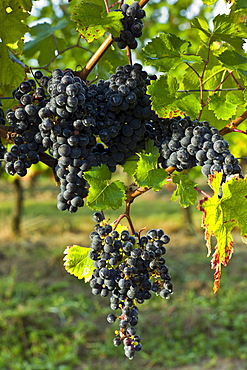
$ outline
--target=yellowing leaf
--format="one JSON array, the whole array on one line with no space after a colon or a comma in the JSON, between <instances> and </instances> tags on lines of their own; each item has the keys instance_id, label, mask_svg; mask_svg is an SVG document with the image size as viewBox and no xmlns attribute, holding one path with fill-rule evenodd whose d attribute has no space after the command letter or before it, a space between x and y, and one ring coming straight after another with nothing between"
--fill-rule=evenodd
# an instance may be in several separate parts
<instances>
[{"instance_id":1,"label":"yellowing leaf","mask_svg":"<svg viewBox=\"0 0 247 370\"><path fill-rule=\"evenodd\" d=\"M17 49L17 43L19 48L19 51L21 51L23 46L23 38L25 33L28 32L28 26L23 22L30 14L21 6L24 5L30 10L30 7L28 4L20 4L23 1L15 0L0 0L0 38L4 44L9 47L14 46L14 49ZM29 5L30 5L30 1L29 1Z\"/></svg>"},{"instance_id":2,"label":"yellowing leaf","mask_svg":"<svg viewBox=\"0 0 247 370\"><path fill-rule=\"evenodd\" d=\"M233 252L233 240L231 232L235 226L239 226L243 242L247 244L247 177L241 178L237 175L231 177L231 179L222 185L223 196L219 199L218 195L222 180L222 173L217 173L210 177L209 184L214 191L214 195L210 198L205 198L199 202L199 208L203 213L202 226L205 230L205 237L208 249L208 254L211 255L211 236L215 236L217 243L215 247L215 252L212 261L212 269L215 269L214 280L214 293L218 290L220 285L221 269L221 265L227 266Z\"/></svg>"},{"instance_id":3,"label":"yellowing leaf","mask_svg":"<svg viewBox=\"0 0 247 370\"><path fill-rule=\"evenodd\" d=\"M79 279L83 279L84 277L85 282L87 282L91 279L94 268L94 264L92 260L88 257L88 254L90 250L90 248L83 247L76 245L72 245L74 246L69 246L65 249L64 254L65 254L64 261L64 265L67 272L75 276Z\"/></svg>"}]
</instances>

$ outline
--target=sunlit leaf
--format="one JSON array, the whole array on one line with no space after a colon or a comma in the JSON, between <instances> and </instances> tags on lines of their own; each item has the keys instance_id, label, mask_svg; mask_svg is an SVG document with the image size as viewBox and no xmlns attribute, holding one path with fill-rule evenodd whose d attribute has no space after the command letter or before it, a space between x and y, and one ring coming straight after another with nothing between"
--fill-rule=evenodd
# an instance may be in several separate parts
<instances>
[{"instance_id":1,"label":"sunlit leaf","mask_svg":"<svg viewBox=\"0 0 247 370\"><path fill-rule=\"evenodd\" d=\"M64 264L66 271L72 275L76 276L79 280L84 278L85 282L87 282L91 279L93 271L95 267L93 262L88 256L88 254L90 250L90 248L82 247L78 245L74 245L66 248L64 252L65 255L64 260Z\"/></svg>"}]
</instances>

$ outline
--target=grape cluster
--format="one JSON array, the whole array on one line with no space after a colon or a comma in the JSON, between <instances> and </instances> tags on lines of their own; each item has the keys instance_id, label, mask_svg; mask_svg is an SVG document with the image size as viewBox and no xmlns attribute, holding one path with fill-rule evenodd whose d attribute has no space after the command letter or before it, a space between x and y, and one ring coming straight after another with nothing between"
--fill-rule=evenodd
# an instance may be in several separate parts
<instances>
[{"instance_id":1,"label":"grape cluster","mask_svg":"<svg viewBox=\"0 0 247 370\"><path fill-rule=\"evenodd\" d=\"M159 141L160 152L161 154L160 161L162 168L174 167L179 171L192 168L196 166L202 166L201 170L204 175L207 176L216 172L223 172L223 181L229 176L235 174L241 174L241 168L236 158L230 153L228 142L224 140L217 129L213 127L210 127L207 121L200 122L197 120L191 121L189 117L181 118L180 116L166 121L163 127L163 133L162 140Z\"/></svg>"},{"instance_id":2,"label":"grape cluster","mask_svg":"<svg viewBox=\"0 0 247 370\"><path fill-rule=\"evenodd\" d=\"M136 335L136 329L134 328L138 322L138 311L137 304L142 304L146 300L151 299L151 291L157 294L164 298L169 298L173 291L172 284L165 258L163 257L166 252L166 245L170 240L169 236L165 234L162 229L152 229L147 232L145 236L130 235L129 231L124 228L120 231L113 229L111 225L104 221L103 215L99 212L95 212L93 218L96 223L94 230L90 235L91 243L91 249L88 256L94 261L95 268L90 283L94 296L99 294L103 297L110 295L110 307L114 310L121 309L121 315L108 314L107 319L108 323L112 323L119 319L119 328L117 335L114 339L114 345L117 346L123 342L126 356L130 358L134 357L135 351L141 350L140 337Z\"/></svg>"},{"instance_id":3,"label":"grape cluster","mask_svg":"<svg viewBox=\"0 0 247 370\"><path fill-rule=\"evenodd\" d=\"M25 176L29 167L39 161L41 153L48 152L56 163L54 169L60 184L60 191L58 195L57 204L59 210L67 210L72 213L84 204L84 200L88 193L88 186L84 178L84 172L95 166L106 164L111 172L116 172L116 165L123 165L127 159L144 149L147 140L152 139L160 151L159 166L164 168L173 167L178 171L189 169L196 166L201 166L203 174L207 176L215 171L222 171L224 175L223 180L233 174L241 174L241 169L236 158L229 151L228 144L219 133L217 129L209 126L208 122L191 121L189 117L177 117L170 119L161 119L151 108L150 98L147 94L147 87L155 76L149 76L139 63L132 65L119 66L114 74L107 80L100 80L96 83L88 85L77 76L69 69L63 70L55 69L50 77L43 75L41 71L36 71L33 78L23 82L13 92L13 96L19 101L19 105L8 111L6 115L6 121L11 127L14 143L6 153L2 146L1 153L6 163L5 168L7 172L12 175L16 173L20 176ZM133 8L127 6L126 11ZM137 11L141 10L135 5ZM0 118L3 124L3 117Z\"/></svg>"},{"instance_id":4,"label":"grape cluster","mask_svg":"<svg viewBox=\"0 0 247 370\"><path fill-rule=\"evenodd\" d=\"M14 145L12 145L9 152L5 154L4 158L6 162L5 168L7 173L13 175L16 173L20 176L25 176L29 167L33 164L38 163L40 159L39 154L40 152L44 152L45 149L41 143L37 141L37 137L41 120L38 114L39 110L46 104L45 95L45 89L42 87L38 87L34 80L30 79L21 83L18 88L13 91L13 96L20 101L20 105L14 110L9 110L6 115L6 119L12 129L16 134L14 138Z\"/></svg>"},{"instance_id":5,"label":"grape cluster","mask_svg":"<svg viewBox=\"0 0 247 370\"><path fill-rule=\"evenodd\" d=\"M146 15L145 11L140 8L139 2L135 2L130 5L126 4L122 4L120 9L124 17L121 21L123 25L124 30L121 32L119 37L113 37L113 40L116 41L119 48L124 49L127 45L131 49L136 49L138 45L136 39L142 36L143 21L141 21Z\"/></svg>"},{"instance_id":6,"label":"grape cluster","mask_svg":"<svg viewBox=\"0 0 247 370\"><path fill-rule=\"evenodd\" d=\"M0 137L0 168L2 168L2 162L4 158L4 155L6 151L6 149L2 142L2 140ZM5 125L5 119L4 112L2 108L2 103L0 99L0 123L1 125Z\"/></svg>"},{"instance_id":7,"label":"grape cluster","mask_svg":"<svg viewBox=\"0 0 247 370\"><path fill-rule=\"evenodd\" d=\"M83 172L90 168L93 158L91 152L96 143L96 141L91 129L83 120L83 113L86 101L87 85L78 77L74 76L71 70L62 71L59 69L55 69L47 83L47 88L50 98L45 107L39 110L39 116L41 120L39 127L39 138L42 144L58 162L55 168L56 174L60 181L60 191L57 204L58 209L63 211L68 210L72 213L76 212L78 208L84 205L84 199L88 193L85 180L83 177Z\"/></svg>"},{"instance_id":8,"label":"grape cluster","mask_svg":"<svg viewBox=\"0 0 247 370\"><path fill-rule=\"evenodd\" d=\"M103 163L107 164L111 171L115 172L117 164L124 164L127 159L136 153L139 148L143 147L144 143L148 138L148 132L146 126L146 122L152 115L150 100L146 93L146 88L150 81L149 77L140 64L137 63L132 66L128 65L116 68L116 73L112 75L108 81L99 81L97 85L93 85L89 86L89 96L94 95L94 100L91 99L89 104L92 105L97 98L95 105L91 110L91 117L95 123L93 129L93 133L98 136L102 144L95 147L94 152L98 160L98 164Z\"/></svg>"}]
</instances>

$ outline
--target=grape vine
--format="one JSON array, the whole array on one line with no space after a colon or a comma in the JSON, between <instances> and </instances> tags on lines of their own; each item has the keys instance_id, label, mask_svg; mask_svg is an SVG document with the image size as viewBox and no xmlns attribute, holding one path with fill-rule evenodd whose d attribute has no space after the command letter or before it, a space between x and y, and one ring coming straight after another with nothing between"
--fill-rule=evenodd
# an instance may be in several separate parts
<instances>
[{"instance_id":1,"label":"grape vine","mask_svg":"<svg viewBox=\"0 0 247 370\"><path fill-rule=\"evenodd\" d=\"M143 49L142 62L155 68L155 74L148 73L140 62L132 63L133 51L139 46L135 38L140 38L145 31L142 20L147 15L143 8L149 0L142 0L129 5L121 1L111 5L106 1L89 3L84 1L74 7L71 13L76 28L80 35L75 44L60 50L56 39L55 55L39 69L29 67L11 56L9 60L24 71L12 93L14 104L4 111L0 108L0 161L8 175L26 176L30 167L42 161L53 169L55 179L60 188L57 198L57 210L74 213L85 205L94 211L93 218L96 224L89 237L91 247L85 248L78 246L66 247L65 267L68 272L89 282L93 295L109 296L110 308L115 311L107 316L107 321L112 324L118 321L118 328L113 343L116 347L123 344L125 355L130 359L143 348L136 327L138 321L139 305L150 299L152 294L168 299L174 290L164 256L170 239L161 228L135 231L129 208L136 198L149 190L160 191L169 180L177 186L172 199L180 198L180 206L187 207L196 203L198 192L204 195L197 206L203 213L203 226L208 249L211 254L211 236L215 236L217 240L211 266L214 270L214 291L219 290L222 265L227 265L232 255L233 249L232 228L239 226L242 239L246 244L246 201L247 193L246 180L239 160L231 152L229 142L222 137L229 132L247 133L235 128L247 118L246 111L235 118L239 105L243 108L246 95L246 69L247 61L242 49L246 32L242 19L234 17L236 6L239 12L245 8L238 4L233 5L230 15L218 15L213 20L213 31L205 23L195 18L190 25L200 33L201 46L194 54L189 52L190 43L171 33L160 33L151 39ZM118 64L115 69L109 66L107 77L88 78L94 67L99 67L111 45L126 50L127 62ZM49 68L60 57L73 48L93 53L83 68ZM212 191L212 196L200 190L189 177L189 170L199 166ZM107 37L94 53L80 44L81 38L90 43L106 33ZM113 223L109 223L103 212L108 209L118 210L125 201L126 209ZM112 178L120 166L134 180L130 186ZM0 38L4 46L3 60L9 63L7 45L14 44L0 31ZM174 72L181 64L184 69L184 75ZM127 219L129 228L120 225L123 218ZM55 31L48 28L45 33L54 36ZM215 124L210 124L213 113ZM219 50L219 41L223 49Z\"/></svg>"}]
</instances>

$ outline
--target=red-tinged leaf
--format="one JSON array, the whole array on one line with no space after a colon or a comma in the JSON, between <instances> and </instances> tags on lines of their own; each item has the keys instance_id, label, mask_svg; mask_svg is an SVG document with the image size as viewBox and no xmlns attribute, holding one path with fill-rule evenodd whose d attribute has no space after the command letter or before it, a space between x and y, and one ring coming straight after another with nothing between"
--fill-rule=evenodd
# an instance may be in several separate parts
<instances>
[{"instance_id":1,"label":"red-tinged leaf","mask_svg":"<svg viewBox=\"0 0 247 370\"><path fill-rule=\"evenodd\" d=\"M202 222L202 226L205 230L205 236L209 256L211 253L211 237L214 235L217 241L211 264L211 268L215 270L214 279L214 293L218 291L220 285L221 267L227 265L232 256L233 250L233 240L231 232L235 226L239 226L243 242L247 244L247 177L241 178L237 175L232 176L227 182L222 185L223 196L219 199L218 195L222 180L222 173L214 173L216 174L209 177L209 184L214 191L214 195L210 198L205 198L199 202L199 208L203 213Z\"/></svg>"},{"instance_id":2,"label":"red-tinged leaf","mask_svg":"<svg viewBox=\"0 0 247 370\"><path fill-rule=\"evenodd\" d=\"M123 30L123 26L120 21L123 17L122 11L110 12L108 14L104 8L104 2L101 0L96 0L93 2L83 1L74 7L71 18L76 24L76 30L80 33L82 37L86 39L89 44L96 39L97 39L105 34L105 32L109 32L116 36Z\"/></svg>"}]
</instances>

